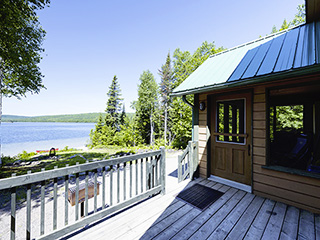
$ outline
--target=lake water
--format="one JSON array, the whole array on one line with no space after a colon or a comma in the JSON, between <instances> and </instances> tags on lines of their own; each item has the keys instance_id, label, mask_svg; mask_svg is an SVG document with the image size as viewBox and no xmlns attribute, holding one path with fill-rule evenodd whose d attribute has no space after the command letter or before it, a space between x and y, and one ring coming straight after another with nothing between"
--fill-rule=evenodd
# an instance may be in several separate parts
<instances>
[{"instance_id":1,"label":"lake water","mask_svg":"<svg viewBox=\"0 0 320 240\"><path fill-rule=\"evenodd\" d=\"M95 123L59 123L37 122L20 122L8 123L1 123L1 153L4 155L15 155L25 150L28 152L34 152L37 150L48 150L52 147L62 149L66 146L76 148L83 147L89 143L89 136L90 130L94 128Z\"/></svg>"}]
</instances>

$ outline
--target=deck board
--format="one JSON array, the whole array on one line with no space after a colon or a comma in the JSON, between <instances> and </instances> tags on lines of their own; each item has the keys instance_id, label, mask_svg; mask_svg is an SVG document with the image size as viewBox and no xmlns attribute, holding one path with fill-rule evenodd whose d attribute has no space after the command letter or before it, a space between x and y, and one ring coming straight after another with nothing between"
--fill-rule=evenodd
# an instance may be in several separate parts
<instances>
[{"instance_id":1,"label":"deck board","mask_svg":"<svg viewBox=\"0 0 320 240\"><path fill-rule=\"evenodd\" d=\"M280 234L286 210L287 205L283 204L284 203L277 202L273 210L270 214L271 216L264 232L263 237L262 235L262 240L277 239L279 239L278 238Z\"/></svg>"},{"instance_id":2,"label":"deck board","mask_svg":"<svg viewBox=\"0 0 320 240\"><path fill-rule=\"evenodd\" d=\"M297 238L299 219L300 211L296 207L290 206L288 206L287 212L285 217L280 236L280 240L292 239L296 239Z\"/></svg>"},{"instance_id":3,"label":"deck board","mask_svg":"<svg viewBox=\"0 0 320 240\"><path fill-rule=\"evenodd\" d=\"M320 215L315 215L315 235L316 233L315 239L320 239Z\"/></svg>"},{"instance_id":4,"label":"deck board","mask_svg":"<svg viewBox=\"0 0 320 240\"><path fill-rule=\"evenodd\" d=\"M238 221L244 212L251 203L254 197L254 195L250 194L246 194L245 196L239 203L229 214L226 218L211 234L208 239L225 239L228 234L232 229L234 226Z\"/></svg>"},{"instance_id":5,"label":"deck board","mask_svg":"<svg viewBox=\"0 0 320 240\"><path fill-rule=\"evenodd\" d=\"M243 238L249 229L254 219L262 205L264 201L264 198L257 196L256 196L250 205L246 210L240 219L235 225L233 229L230 232L226 239L230 240L243 239Z\"/></svg>"},{"instance_id":6,"label":"deck board","mask_svg":"<svg viewBox=\"0 0 320 240\"><path fill-rule=\"evenodd\" d=\"M229 213L240 201L246 194L246 193L242 191L239 191L227 202L212 216L189 238L192 239L206 239L212 232L224 219Z\"/></svg>"},{"instance_id":7,"label":"deck board","mask_svg":"<svg viewBox=\"0 0 320 240\"><path fill-rule=\"evenodd\" d=\"M269 211L272 211L274 207L275 203L274 201L267 199L266 199L258 213L255 219L249 229L245 237L245 239L252 240L261 239L261 238L263 234L270 217L270 214L266 213Z\"/></svg>"},{"instance_id":8,"label":"deck board","mask_svg":"<svg viewBox=\"0 0 320 240\"><path fill-rule=\"evenodd\" d=\"M177 178L167 176L167 192L165 196L158 195L142 202L126 210L104 219L86 229L83 229L72 235L64 237L67 239L78 239L82 240L89 239L173 239L177 240L184 239L249 239L312 239L310 240L320 239L320 216L307 211L278 202L251 194L210 180L200 178L191 182L187 180L178 184ZM179 192L195 184L198 183L216 190L224 192L222 196L206 209L202 211L183 201L176 198Z\"/></svg>"},{"instance_id":9,"label":"deck board","mask_svg":"<svg viewBox=\"0 0 320 240\"><path fill-rule=\"evenodd\" d=\"M298 239L315 239L314 214L304 210L301 210L300 215L299 230L298 235Z\"/></svg>"},{"instance_id":10,"label":"deck board","mask_svg":"<svg viewBox=\"0 0 320 240\"><path fill-rule=\"evenodd\" d=\"M172 239L177 240L182 239L186 239L188 238L202 226L205 222L223 206L226 202L232 198L237 191L236 189L232 188L230 188L224 195L208 208L204 211L200 213L197 217L183 227Z\"/></svg>"}]
</instances>

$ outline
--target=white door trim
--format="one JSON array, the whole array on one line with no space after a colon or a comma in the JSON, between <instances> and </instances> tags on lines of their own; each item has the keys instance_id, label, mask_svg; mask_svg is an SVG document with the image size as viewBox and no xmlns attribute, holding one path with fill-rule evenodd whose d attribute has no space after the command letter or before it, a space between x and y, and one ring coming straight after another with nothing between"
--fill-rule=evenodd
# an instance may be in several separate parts
<instances>
[{"instance_id":1,"label":"white door trim","mask_svg":"<svg viewBox=\"0 0 320 240\"><path fill-rule=\"evenodd\" d=\"M223 178L216 176L210 175L210 177L208 179L222 184L242 190L246 192L252 193L252 187L248 185L237 182Z\"/></svg>"}]
</instances>

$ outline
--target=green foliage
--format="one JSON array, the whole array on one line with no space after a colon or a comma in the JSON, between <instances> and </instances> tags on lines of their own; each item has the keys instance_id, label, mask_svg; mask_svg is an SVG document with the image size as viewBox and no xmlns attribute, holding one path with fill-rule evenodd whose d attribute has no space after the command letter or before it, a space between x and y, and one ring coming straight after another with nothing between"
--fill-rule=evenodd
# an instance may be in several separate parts
<instances>
[{"instance_id":1,"label":"green foliage","mask_svg":"<svg viewBox=\"0 0 320 240\"><path fill-rule=\"evenodd\" d=\"M34 152L29 152L29 153L24 150L23 152L18 154L17 157L17 159L22 160L28 160L32 157L36 155L36 153Z\"/></svg>"},{"instance_id":2,"label":"green foliage","mask_svg":"<svg viewBox=\"0 0 320 240\"><path fill-rule=\"evenodd\" d=\"M163 120L164 124L159 126L164 128L163 129L164 135L163 134L164 140L164 146L166 146L168 137L167 135L171 136L172 135L171 130L168 126L168 121L171 121L168 117L168 109L170 109L172 104L171 103L170 94L172 90L173 70L172 72L170 53L168 53L165 64L163 65L159 71L159 74L161 78L160 87L161 102L160 109L160 120L164 119Z\"/></svg>"},{"instance_id":3,"label":"green foliage","mask_svg":"<svg viewBox=\"0 0 320 240\"><path fill-rule=\"evenodd\" d=\"M278 31L275 25L274 25L272 29L271 34L287 29L292 27L297 26L301 24L306 22L306 17L305 4L301 4L303 5L298 5L297 10L298 11L295 16L293 20L288 22L285 18L279 30Z\"/></svg>"},{"instance_id":4,"label":"green foliage","mask_svg":"<svg viewBox=\"0 0 320 240\"><path fill-rule=\"evenodd\" d=\"M121 91L116 75L114 77L107 93L108 97L105 119L104 121L101 114L93 131L92 129L90 135L91 143L90 147L98 147L112 145L120 142L119 139L123 140L122 133L118 133L121 131L121 124L124 124L126 116L125 111L123 106L123 110L122 105ZM121 108L123 113L120 114ZM117 136L121 134L121 137Z\"/></svg>"},{"instance_id":5,"label":"green foliage","mask_svg":"<svg viewBox=\"0 0 320 240\"><path fill-rule=\"evenodd\" d=\"M154 139L157 126L157 122L154 120L158 119L158 95L159 89L158 91L158 86L152 73L148 70L143 72L140 76L140 83L138 86L138 99L134 105L136 112L135 122L135 126L136 130L140 133L143 143L148 144L153 144Z\"/></svg>"},{"instance_id":6,"label":"green foliage","mask_svg":"<svg viewBox=\"0 0 320 240\"><path fill-rule=\"evenodd\" d=\"M5 96L11 97L12 96L19 98L28 92L37 93L44 87L42 83L42 75L38 66L41 59L40 53L44 51L41 46L45 36L45 32L40 25L36 12L43 8L51 2L48 0L18 0L14 1L8 0L1 0L0 5L0 75L1 93Z\"/></svg>"},{"instance_id":7,"label":"green foliage","mask_svg":"<svg viewBox=\"0 0 320 240\"><path fill-rule=\"evenodd\" d=\"M270 114L270 138L273 139L274 137L275 132L284 131L290 131L303 132L303 105L291 105L289 106L278 106L270 107L269 116Z\"/></svg>"},{"instance_id":8,"label":"green foliage","mask_svg":"<svg viewBox=\"0 0 320 240\"><path fill-rule=\"evenodd\" d=\"M187 51L182 52L179 48L174 51L173 70L174 75L173 78L173 89L179 85L209 57L209 56L224 50L222 47L218 48L215 47L214 42L210 43L205 41L193 54ZM178 148L185 148L189 140L191 140L192 122L192 109L188 105L183 102L181 98L175 98L172 102L172 107L169 111L169 117L171 120L170 125L170 129L172 129L172 146ZM187 96L187 100L192 103L193 101L193 96Z\"/></svg>"},{"instance_id":9,"label":"green foliage","mask_svg":"<svg viewBox=\"0 0 320 240\"><path fill-rule=\"evenodd\" d=\"M122 109L122 104L121 91L116 75L115 75L109 88L107 95L108 96L107 107L105 111L107 113L106 118L106 125L110 126L113 128L118 130L120 122L120 113Z\"/></svg>"}]
</instances>

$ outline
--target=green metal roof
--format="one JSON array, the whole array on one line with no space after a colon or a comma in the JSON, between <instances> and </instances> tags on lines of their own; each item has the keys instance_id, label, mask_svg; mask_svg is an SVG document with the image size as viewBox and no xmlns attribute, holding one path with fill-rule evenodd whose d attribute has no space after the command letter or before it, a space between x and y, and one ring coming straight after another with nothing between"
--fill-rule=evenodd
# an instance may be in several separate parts
<instances>
[{"instance_id":1,"label":"green metal roof","mask_svg":"<svg viewBox=\"0 0 320 240\"><path fill-rule=\"evenodd\" d=\"M240 84L246 84L252 81L261 81L270 80L282 73L297 74L297 70L303 69L315 65L319 68L320 50L320 22L315 23L305 24L286 31L281 32L231 49L212 56L209 58L172 92L172 96L178 96L199 93Z\"/></svg>"}]
</instances>

